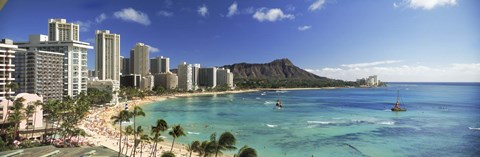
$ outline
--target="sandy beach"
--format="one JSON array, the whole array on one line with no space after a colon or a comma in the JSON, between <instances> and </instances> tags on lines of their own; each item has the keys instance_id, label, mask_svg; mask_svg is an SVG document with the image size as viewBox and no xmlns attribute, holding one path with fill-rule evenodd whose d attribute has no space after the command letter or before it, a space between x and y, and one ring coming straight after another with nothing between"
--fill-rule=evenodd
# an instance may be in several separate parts
<instances>
[{"instance_id":1,"label":"sandy beach","mask_svg":"<svg viewBox=\"0 0 480 157\"><path fill-rule=\"evenodd\" d=\"M142 99L128 101L120 103L115 106L100 108L91 111L87 118L79 126L84 129L87 134L87 140L96 145L102 145L114 150L119 151L118 141L119 143L119 135L118 127L114 126L110 118L114 115L118 114L120 111L124 109L124 104L129 104L129 110L133 109L133 106L139 106L154 102L163 101L169 99L181 97L185 97L220 94L232 94L261 91L259 89L254 89L250 90L241 90L218 92L187 93L161 96L149 96ZM153 150L154 144L150 143L143 146L143 154L140 146L137 147L136 154L149 157ZM185 144L181 143L176 143L172 152L178 156L188 156L188 152L185 148ZM126 137L122 134L122 151L125 152L124 144L126 144L128 153L126 154L131 154L133 143L133 136ZM159 142L157 148L157 156L161 156L162 153L171 149L171 142L169 141ZM224 154L225 157L229 157L232 155ZM192 156L197 156L197 153L192 153ZM169 133L164 132L164 135ZM128 144L126 141L128 137Z\"/></svg>"}]
</instances>

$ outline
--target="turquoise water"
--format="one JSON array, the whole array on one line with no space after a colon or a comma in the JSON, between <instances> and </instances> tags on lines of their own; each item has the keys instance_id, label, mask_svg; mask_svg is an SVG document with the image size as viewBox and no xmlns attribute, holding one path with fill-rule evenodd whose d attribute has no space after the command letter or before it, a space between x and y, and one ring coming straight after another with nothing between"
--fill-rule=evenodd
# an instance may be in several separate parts
<instances>
[{"instance_id":1,"label":"turquoise water","mask_svg":"<svg viewBox=\"0 0 480 157\"><path fill-rule=\"evenodd\" d=\"M178 140L182 143L189 143L194 140L207 140L212 132L220 133L226 131L232 131L237 138L237 147L248 145L256 149L259 156L289 156L293 157L328 156L476 156L480 153L480 131L470 128L480 128L480 84L470 83L457 84L453 83L390 83L386 88L358 88L323 90L307 90L280 92L273 91L248 93L206 96L172 99L143 106L147 117L137 119L139 124L146 126L154 125L156 119L163 118L170 124L181 124L189 135ZM407 112L393 112L389 111L396 99L397 90L400 90L401 101L408 110ZM284 105L284 110L273 110L274 103L280 97ZM169 133L164 133L167 138Z\"/></svg>"}]
</instances>

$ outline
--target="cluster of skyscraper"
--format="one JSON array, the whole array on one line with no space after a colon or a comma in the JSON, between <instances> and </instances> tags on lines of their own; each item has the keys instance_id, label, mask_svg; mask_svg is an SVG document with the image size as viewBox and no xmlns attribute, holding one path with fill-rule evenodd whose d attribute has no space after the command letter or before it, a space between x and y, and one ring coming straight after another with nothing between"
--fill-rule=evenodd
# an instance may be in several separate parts
<instances>
[{"instance_id":1,"label":"cluster of skyscraper","mask_svg":"<svg viewBox=\"0 0 480 157\"><path fill-rule=\"evenodd\" d=\"M86 92L87 88L95 88L115 93L123 86L130 86L145 90L150 90L156 86L166 89L177 89L185 91L196 90L200 88L213 88L219 85L225 85L233 89L233 75L228 69L218 68L201 68L199 64L180 64L176 73L170 72L170 58L162 57L150 58L150 47L143 43L138 43L130 50L130 59L120 56L121 35L112 33L108 30L96 30L95 35L95 71L87 71L87 50L94 48L87 42L79 41L79 25L74 23L67 23L66 19L48 19L48 35L30 35L28 41L20 42L14 42L8 39L3 39L0 44L0 100L16 93L9 87L10 83L14 82L20 85L16 92L23 93L31 93L42 95L45 100L50 99L62 100L64 96L75 97L82 92ZM111 103L117 103L118 99L115 94Z\"/></svg>"},{"instance_id":2,"label":"cluster of skyscraper","mask_svg":"<svg viewBox=\"0 0 480 157\"><path fill-rule=\"evenodd\" d=\"M358 79L356 81L359 85L363 86L372 87L376 87L380 85L380 80L379 80L377 75L372 75L374 76L370 76L366 78Z\"/></svg>"}]
</instances>

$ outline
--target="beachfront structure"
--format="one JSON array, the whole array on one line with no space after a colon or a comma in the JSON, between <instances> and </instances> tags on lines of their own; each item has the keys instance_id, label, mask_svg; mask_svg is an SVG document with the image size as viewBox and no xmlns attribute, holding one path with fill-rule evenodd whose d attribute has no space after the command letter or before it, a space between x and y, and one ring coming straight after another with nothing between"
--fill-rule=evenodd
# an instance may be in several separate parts
<instances>
[{"instance_id":1,"label":"beachfront structure","mask_svg":"<svg viewBox=\"0 0 480 157\"><path fill-rule=\"evenodd\" d=\"M230 69L220 68L218 69L217 70L217 85L220 86L221 86L225 85L230 88L233 88L233 73L230 72Z\"/></svg>"},{"instance_id":2,"label":"beachfront structure","mask_svg":"<svg viewBox=\"0 0 480 157\"><path fill-rule=\"evenodd\" d=\"M121 57L121 74L123 75L127 75L131 74L130 69L130 58L125 58Z\"/></svg>"},{"instance_id":3,"label":"beachfront structure","mask_svg":"<svg viewBox=\"0 0 480 157\"><path fill-rule=\"evenodd\" d=\"M147 76L149 73L149 46L144 44L145 43L137 43L134 48L130 52L130 69L131 74L138 74L143 76Z\"/></svg>"},{"instance_id":4,"label":"beachfront structure","mask_svg":"<svg viewBox=\"0 0 480 157\"><path fill-rule=\"evenodd\" d=\"M42 106L37 106L34 113L29 115L25 118L21 120L19 127L20 132L21 131L26 130L30 130L34 128L39 128L39 129L43 128L43 113ZM44 98L40 95L27 93L20 93L13 99L15 100L20 98L24 98L23 105L22 114L24 113L23 109L24 109L29 105L34 105L34 103L38 101L43 102ZM8 123L8 115L14 112L11 109L9 112L9 107L13 106L13 102L9 100L3 99L4 100L0 100L0 117L2 121L0 121L0 123Z\"/></svg>"},{"instance_id":5,"label":"beachfront structure","mask_svg":"<svg viewBox=\"0 0 480 157\"><path fill-rule=\"evenodd\" d=\"M142 75L134 74L131 74L127 75L122 75L120 81L120 86L123 87L129 87L140 88L141 76Z\"/></svg>"},{"instance_id":6,"label":"beachfront structure","mask_svg":"<svg viewBox=\"0 0 480 157\"><path fill-rule=\"evenodd\" d=\"M217 68L215 67L211 67L213 68L200 68L199 71L199 85L200 87L209 88L215 88L217 84Z\"/></svg>"},{"instance_id":7,"label":"beachfront structure","mask_svg":"<svg viewBox=\"0 0 480 157\"><path fill-rule=\"evenodd\" d=\"M17 92L22 93L40 94L46 100L50 99L57 100L62 100L63 96L63 74L64 54L58 52L42 51L34 49L18 49L15 55L14 63L15 65L15 73L14 71L15 80L18 86Z\"/></svg>"},{"instance_id":8,"label":"beachfront structure","mask_svg":"<svg viewBox=\"0 0 480 157\"><path fill-rule=\"evenodd\" d=\"M9 88L8 89L9 84L15 81L13 74L15 70L15 66L12 61L15 56L16 49L19 48L15 45L14 45L12 40L8 39L2 39L0 42L0 100L3 100L12 95L16 93L14 91Z\"/></svg>"},{"instance_id":9,"label":"beachfront structure","mask_svg":"<svg viewBox=\"0 0 480 157\"><path fill-rule=\"evenodd\" d=\"M141 77L140 88L142 90L152 90L154 86L154 79L153 75L145 75L147 76L143 76Z\"/></svg>"},{"instance_id":10,"label":"beachfront structure","mask_svg":"<svg viewBox=\"0 0 480 157\"><path fill-rule=\"evenodd\" d=\"M377 75L372 75L374 76L370 76L366 78L358 79L356 80L357 84L361 85L359 86L375 87L379 86L380 84L380 80L379 80Z\"/></svg>"},{"instance_id":11,"label":"beachfront structure","mask_svg":"<svg viewBox=\"0 0 480 157\"><path fill-rule=\"evenodd\" d=\"M182 90L187 91L193 90L192 85L192 65L185 62L184 62L180 64L179 63L177 72L178 78L178 89Z\"/></svg>"},{"instance_id":12,"label":"beachfront structure","mask_svg":"<svg viewBox=\"0 0 480 157\"><path fill-rule=\"evenodd\" d=\"M49 41L79 41L79 33L80 27L78 24L72 23L68 23L67 24L66 19L49 19L48 22L48 35Z\"/></svg>"},{"instance_id":13,"label":"beachfront structure","mask_svg":"<svg viewBox=\"0 0 480 157\"><path fill-rule=\"evenodd\" d=\"M200 64L193 64L192 69L192 86L193 90L197 90L199 87L198 83Z\"/></svg>"},{"instance_id":14,"label":"beachfront structure","mask_svg":"<svg viewBox=\"0 0 480 157\"><path fill-rule=\"evenodd\" d=\"M111 80L120 81L120 41L120 35L111 33L109 30L97 30L95 36L95 68L96 76L100 80Z\"/></svg>"},{"instance_id":15,"label":"beachfront structure","mask_svg":"<svg viewBox=\"0 0 480 157\"><path fill-rule=\"evenodd\" d=\"M82 92L86 92L87 88L88 71L87 68L87 49L94 49L89 43L78 41L48 41L48 36L44 35L29 35L29 42L22 42L14 43L20 48L31 50L35 50L55 52L64 53L63 76L63 81L64 85L63 90L63 95L68 96L75 97Z\"/></svg>"},{"instance_id":16,"label":"beachfront structure","mask_svg":"<svg viewBox=\"0 0 480 157\"><path fill-rule=\"evenodd\" d=\"M88 88L93 88L97 89L101 91L106 91L110 94L112 95L112 99L109 104L114 105L118 104L119 101L117 92L120 90L120 82L115 80L96 80L95 79L87 81L87 84Z\"/></svg>"},{"instance_id":17,"label":"beachfront structure","mask_svg":"<svg viewBox=\"0 0 480 157\"><path fill-rule=\"evenodd\" d=\"M170 72L170 59L162 56L158 57L157 57L150 59L150 70L151 74L157 74Z\"/></svg>"},{"instance_id":18,"label":"beachfront structure","mask_svg":"<svg viewBox=\"0 0 480 157\"><path fill-rule=\"evenodd\" d=\"M178 77L175 73L167 72L168 73L164 73L156 74L154 76L154 84L155 86L159 86L165 89L173 89L177 88L178 84Z\"/></svg>"}]
</instances>

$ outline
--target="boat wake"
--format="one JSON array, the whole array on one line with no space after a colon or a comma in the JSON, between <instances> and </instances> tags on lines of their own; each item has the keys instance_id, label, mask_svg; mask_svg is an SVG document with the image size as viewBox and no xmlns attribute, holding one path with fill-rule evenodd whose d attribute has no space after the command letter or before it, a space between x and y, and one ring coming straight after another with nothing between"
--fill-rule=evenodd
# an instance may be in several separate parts
<instances>
[{"instance_id":1,"label":"boat wake","mask_svg":"<svg viewBox=\"0 0 480 157\"><path fill-rule=\"evenodd\" d=\"M475 130L480 131L480 128L468 127L470 130Z\"/></svg>"},{"instance_id":2,"label":"boat wake","mask_svg":"<svg viewBox=\"0 0 480 157\"><path fill-rule=\"evenodd\" d=\"M199 135L201 133L197 132L187 132L188 134Z\"/></svg>"},{"instance_id":3,"label":"boat wake","mask_svg":"<svg viewBox=\"0 0 480 157\"><path fill-rule=\"evenodd\" d=\"M273 128L278 127L278 125L268 124L265 125L268 127Z\"/></svg>"},{"instance_id":4,"label":"boat wake","mask_svg":"<svg viewBox=\"0 0 480 157\"><path fill-rule=\"evenodd\" d=\"M345 125L364 124L369 124L386 125L395 125L395 123L394 121L384 120L380 120L373 118L355 119L341 119L337 118L336 120L332 121L307 121L308 124L327 125ZM311 125L307 128L310 128L315 126L317 125Z\"/></svg>"},{"instance_id":5,"label":"boat wake","mask_svg":"<svg viewBox=\"0 0 480 157\"><path fill-rule=\"evenodd\" d=\"M334 124L339 122L324 121L307 121L307 123L312 124Z\"/></svg>"},{"instance_id":6,"label":"boat wake","mask_svg":"<svg viewBox=\"0 0 480 157\"><path fill-rule=\"evenodd\" d=\"M264 105L265 104L274 104L276 102L269 101L265 101Z\"/></svg>"}]
</instances>

